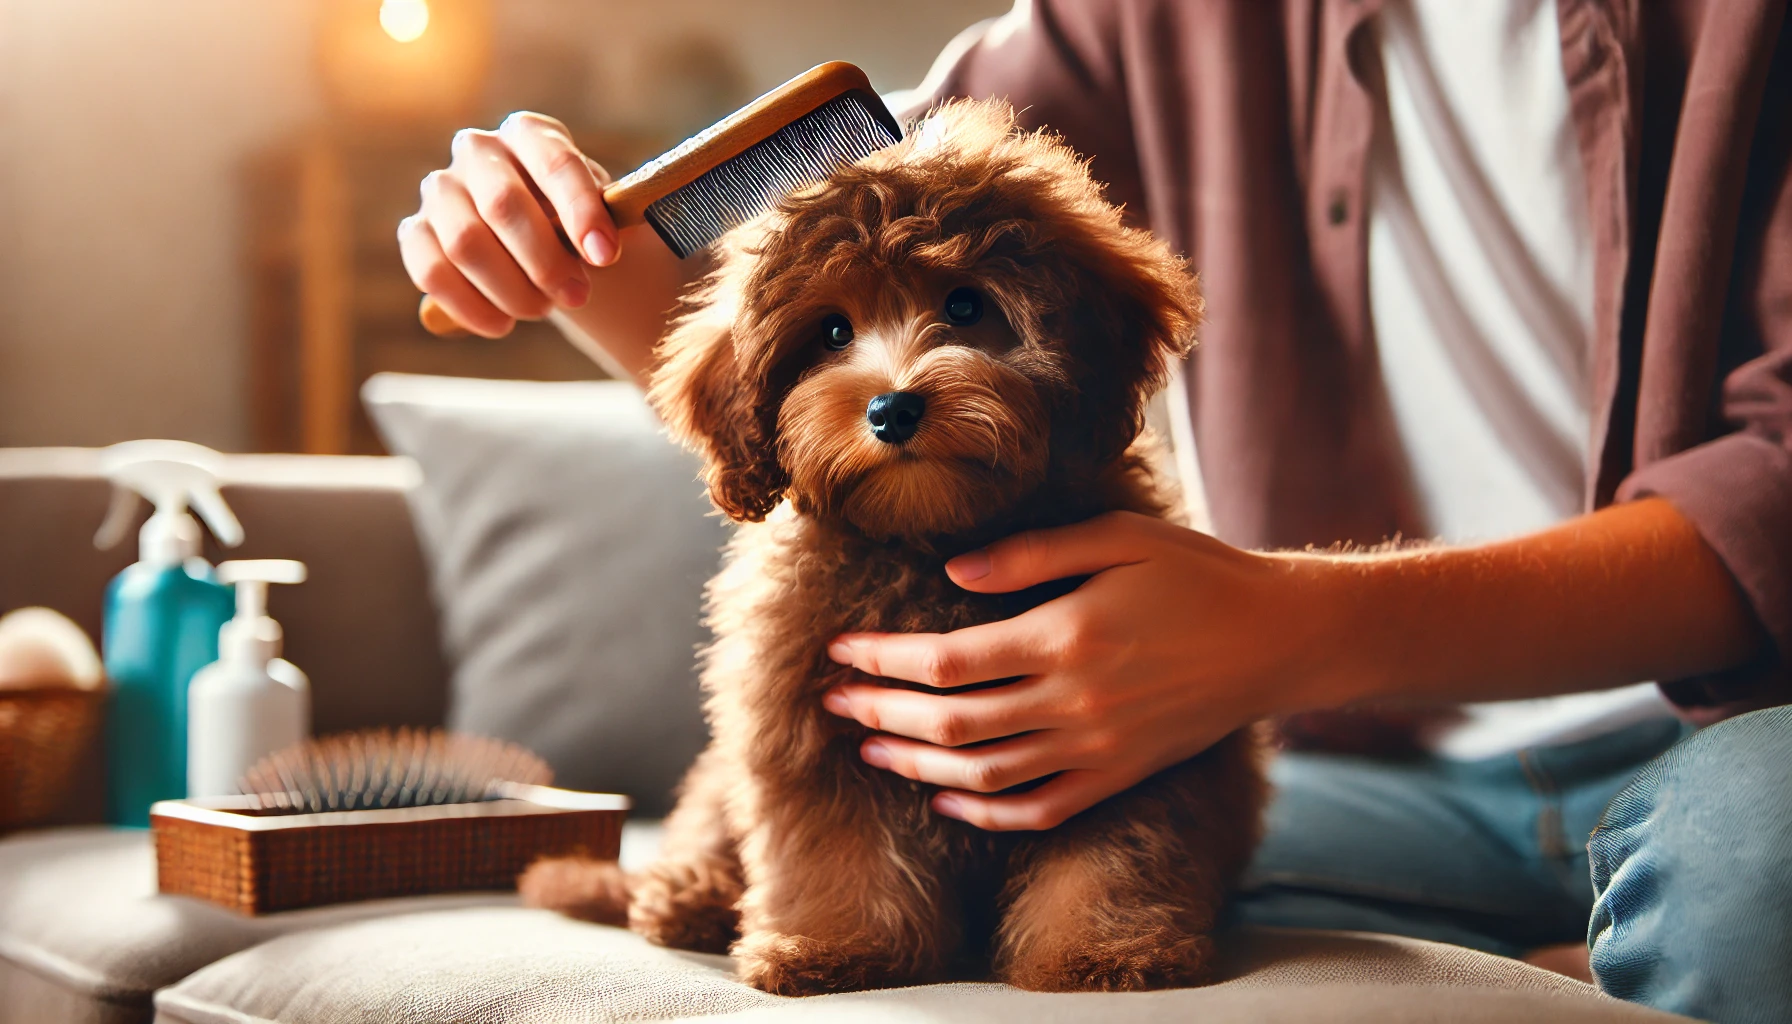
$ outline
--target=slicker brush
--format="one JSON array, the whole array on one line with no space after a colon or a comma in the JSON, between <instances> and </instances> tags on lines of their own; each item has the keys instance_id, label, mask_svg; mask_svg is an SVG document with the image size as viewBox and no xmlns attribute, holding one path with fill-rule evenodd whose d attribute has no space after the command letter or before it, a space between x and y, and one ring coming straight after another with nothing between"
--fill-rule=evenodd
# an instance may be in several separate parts
<instances>
[{"instance_id":1,"label":"slicker brush","mask_svg":"<svg viewBox=\"0 0 1792 1024\"><path fill-rule=\"evenodd\" d=\"M541 758L517 745L490 738L433 730L405 729L352 732L314 740L271 754L250 768L238 785L262 813L307 813L423 807L501 799L512 785L549 785L553 772Z\"/></svg>"}]
</instances>

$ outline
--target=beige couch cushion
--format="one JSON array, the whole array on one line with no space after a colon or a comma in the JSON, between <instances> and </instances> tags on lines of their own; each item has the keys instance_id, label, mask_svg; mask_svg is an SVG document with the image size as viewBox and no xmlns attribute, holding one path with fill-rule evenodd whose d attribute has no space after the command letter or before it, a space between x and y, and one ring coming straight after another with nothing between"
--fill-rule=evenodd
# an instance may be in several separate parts
<instances>
[{"instance_id":1,"label":"beige couch cushion","mask_svg":"<svg viewBox=\"0 0 1792 1024\"><path fill-rule=\"evenodd\" d=\"M1570 1024L1636 1024L1687 1020L1612 1000L1569 999L1534 991L1471 989L1432 985L1385 986L1331 983L1261 987L1219 985L1205 989L1131 995L1044 995L989 987L970 992L963 985L827 998L702 1018L711 1023L767 1024L771 1022L840 1022L844 1024L934 1024L938 1022L1056 1024L1156 1024L1172 1020L1207 1024L1265 1024L1271 1022L1374 1024L1509 1024L1518 1020Z\"/></svg>"},{"instance_id":2,"label":"beige couch cushion","mask_svg":"<svg viewBox=\"0 0 1792 1024\"><path fill-rule=\"evenodd\" d=\"M1340 933L1258 931L1235 934L1227 943L1226 982L1205 989L1131 996L1045 996L992 985L952 985L801 1000L772 998L735 982L727 959L659 949L622 930L586 925L518 907L508 894L477 894L372 902L246 919L199 902L155 896L153 857L146 832L72 829L15 836L0 842L0 1021L63 1019L121 1024L147 1018L152 991L161 1018L177 1024L356 1021L592 1021L678 1019L716 1015L749 1021L778 1017L863 1021L1152 1020L1173 1017L1213 1021L1299 1019L1420 1021L1521 1019L1612 1021L1671 1019L1606 999L1586 986L1511 961L1432 942ZM624 831L624 862L639 864L653 856L657 827L641 822Z\"/></svg>"},{"instance_id":3,"label":"beige couch cushion","mask_svg":"<svg viewBox=\"0 0 1792 1024\"><path fill-rule=\"evenodd\" d=\"M1207 988L1132 995L1044 995L991 984L959 984L793 1000L770 996L735 982L728 959L658 949L625 930L588 925L521 908L470 908L331 927L287 936L223 959L157 996L158 1019L183 1024L256 1024L260 1022L619 1021L687 1019L722 1014L744 1021L792 1019L871 1021L1048 1021L1469 1020L1643 1021L1675 1019L1607 999L1589 987L1510 960L1431 942L1356 934L1257 930L1231 936L1224 982Z\"/></svg>"},{"instance_id":4,"label":"beige couch cushion","mask_svg":"<svg viewBox=\"0 0 1792 1024\"><path fill-rule=\"evenodd\" d=\"M147 832L87 827L22 834L0 841L0 961L80 1000L147 1008L153 992L226 955L288 932L419 910L515 904L514 894L488 893L378 901L292 912L251 919L193 899L157 896L154 857ZM25 984L0 986L0 1021L43 1019L24 1013Z\"/></svg>"},{"instance_id":5,"label":"beige couch cushion","mask_svg":"<svg viewBox=\"0 0 1792 1024\"><path fill-rule=\"evenodd\" d=\"M25 833L0 840L0 1024L15 1021L107 1019L116 1011L148 1018L152 993L225 956L286 933L367 919L455 908L516 905L513 893L475 893L375 901L247 918L200 901L157 895L153 849L147 831L83 827ZM628 822L623 834L622 861L632 867L652 860L659 842L657 822ZM84 1009L46 1012L43 1006L65 1005Z\"/></svg>"}]
</instances>

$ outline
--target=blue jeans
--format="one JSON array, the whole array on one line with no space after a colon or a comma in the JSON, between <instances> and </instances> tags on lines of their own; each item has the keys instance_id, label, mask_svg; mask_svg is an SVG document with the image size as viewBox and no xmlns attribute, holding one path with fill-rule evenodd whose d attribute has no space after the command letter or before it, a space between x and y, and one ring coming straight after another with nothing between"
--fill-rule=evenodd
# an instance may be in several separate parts
<instances>
[{"instance_id":1,"label":"blue jeans","mask_svg":"<svg viewBox=\"0 0 1792 1024\"><path fill-rule=\"evenodd\" d=\"M1376 931L1450 942L1505 955L1585 938L1596 980L1611 995L1721 1023L1792 1020L1792 706L1739 716L1695 732L1673 720L1651 721L1582 742L1471 762L1433 760L1393 763L1311 754L1285 754L1271 770L1278 792L1268 812L1268 832L1233 908L1237 920L1252 924Z\"/></svg>"}]
</instances>

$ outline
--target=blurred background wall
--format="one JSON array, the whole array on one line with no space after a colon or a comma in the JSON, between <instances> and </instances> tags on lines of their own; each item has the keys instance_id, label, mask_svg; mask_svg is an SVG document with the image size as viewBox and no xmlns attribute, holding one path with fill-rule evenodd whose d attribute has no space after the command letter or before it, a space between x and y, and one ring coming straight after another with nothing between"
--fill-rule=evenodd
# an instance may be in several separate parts
<instances>
[{"instance_id":1,"label":"blurred background wall","mask_svg":"<svg viewBox=\"0 0 1792 1024\"><path fill-rule=\"evenodd\" d=\"M798 71L829 58L858 62L882 91L914 85L943 45L961 29L1008 6L998 0L437 0L423 36L404 44L379 33L380 0L0 0L0 445L99 445L139 436L182 437L223 449L365 450L365 430L348 422L305 433L303 411L345 417L357 378L381 367L553 378L596 372L556 340L536 333L517 342L434 345L407 322L416 299L396 269L395 220L413 208L419 171L442 164L456 124L492 126L510 109L538 109L560 116L611 159L639 160ZM302 389L321 375L339 393L319 399Z\"/></svg>"}]
</instances>

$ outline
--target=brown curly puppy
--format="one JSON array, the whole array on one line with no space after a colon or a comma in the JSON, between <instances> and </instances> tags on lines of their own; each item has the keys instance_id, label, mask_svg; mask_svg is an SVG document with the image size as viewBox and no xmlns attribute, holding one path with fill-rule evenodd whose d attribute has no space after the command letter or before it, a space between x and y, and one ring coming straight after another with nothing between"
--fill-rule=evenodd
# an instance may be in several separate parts
<instances>
[{"instance_id":1,"label":"brown curly puppy","mask_svg":"<svg viewBox=\"0 0 1792 1024\"><path fill-rule=\"evenodd\" d=\"M857 753L866 730L823 710L821 695L853 671L827 659L826 642L846 631L945 631L1009 616L1054 596L1052 588L1001 597L963 592L948 581L944 560L1016 531L1067 524L1115 509L1169 518L1175 504L1139 439L1145 402L1190 343L1201 305L1182 263L1149 234L1126 228L1073 153L1050 135L1018 133L1005 105L958 103L938 110L902 143L837 173L721 242L718 267L693 290L663 345L649 396L675 434L702 453L714 504L741 524L707 596L714 642L702 659L712 743L691 770L667 827L662 863L627 881L629 926L665 946L736 954L743 979L772 993L802 994L988 976L1040 990L1137 989L1196 983L1207 977L1216 913L1255 843L1264 790L1254 741L1244 732L1047 832L991 834L931 812L928 787L867 766ZM613 865L561 860L536 865L521 881L526 900L597 921L621 921L623 881Z\"/></svg>"}]
</instances>

